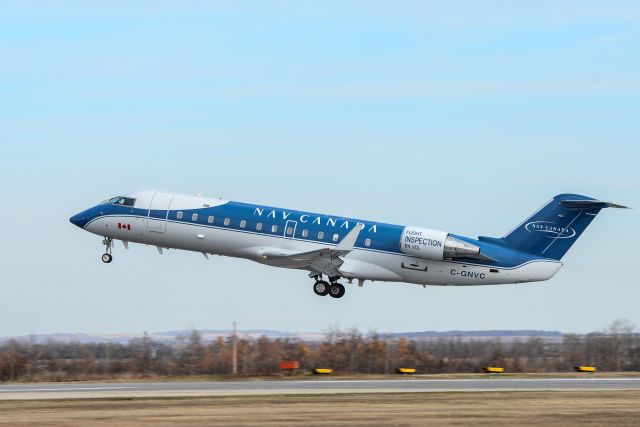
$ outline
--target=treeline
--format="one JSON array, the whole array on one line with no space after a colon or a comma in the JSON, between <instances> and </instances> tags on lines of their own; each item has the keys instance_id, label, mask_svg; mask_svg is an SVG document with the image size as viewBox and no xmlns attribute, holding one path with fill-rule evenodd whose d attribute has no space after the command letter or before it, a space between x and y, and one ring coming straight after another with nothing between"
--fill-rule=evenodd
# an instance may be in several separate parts
<instances>
[{"instance_id":1,"label":"treeline","mask_svg":"<svg viewBox=\"0 0 640 427\"><path fill-rule=\"evenodd\" d=\"M319 367L329 367L344 373L390 373L399 367L412 367L423 373L443 373L480 372L484 366L502 366L509 372L547 372L568 371L577 365L596 365L600 371L640 371L640 337L627 322L617 321L604 331L581 335L566 334L561 343L552 343L535 337L507 342L499 340L463 340L459 338L439 338L432 341L386 337L373 332L365 334L356 329L344 330L330 329L322 342L307 342L297 339L283 338L271 339L265 336L255 339L236 337L238 375L265 375L279 373L279 362L286 360L299 360L302 370ZM10 341L0 346L0 381L59 381L96 379L120 377L158 377L204 375L230 375L232 367L233 337L219 338L212 342L203 342L201 334L195 330L188 336L179 338L171 344L154 341L146 334L125 344L103 343L86 344L57 342L35 343Z\"/></svg>"}]
</instances>

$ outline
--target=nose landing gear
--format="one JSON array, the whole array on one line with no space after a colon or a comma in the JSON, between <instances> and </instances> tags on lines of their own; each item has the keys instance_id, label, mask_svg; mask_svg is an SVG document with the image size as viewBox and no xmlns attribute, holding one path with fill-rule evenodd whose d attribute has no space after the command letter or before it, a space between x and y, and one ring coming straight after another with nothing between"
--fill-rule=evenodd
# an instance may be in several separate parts
<instances>
[{"instance_id":1,"label":"nose landing gear","mask_svg":"<svg viewBox=\"0 0 640 427\"><path fill-rule=\"evenodd\" d=\"M113 242L112 238L104 238L103 242L102 242L105 247L105 252L102 256L101 258L104 263L111 263L113 259L113 257L111 253L112 252Z\"/></svg>"}]
</instances>

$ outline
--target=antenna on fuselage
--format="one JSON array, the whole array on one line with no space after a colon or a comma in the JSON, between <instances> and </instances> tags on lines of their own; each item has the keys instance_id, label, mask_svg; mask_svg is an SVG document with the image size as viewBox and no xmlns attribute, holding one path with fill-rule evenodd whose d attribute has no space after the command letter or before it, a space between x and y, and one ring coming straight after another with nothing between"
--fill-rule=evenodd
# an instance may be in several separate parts
<instances>
[{"instance_id":1,"label":"antenna on fuselage","mask_svg":"<svg viewBox=\"0 0 640 427\"><path fill-rule=\"evenodd\" d=\"M197 197L203 196L201 195L203 194L205 190L202 190L195 194L196 198Z\"/></svg>"}]
</instances>

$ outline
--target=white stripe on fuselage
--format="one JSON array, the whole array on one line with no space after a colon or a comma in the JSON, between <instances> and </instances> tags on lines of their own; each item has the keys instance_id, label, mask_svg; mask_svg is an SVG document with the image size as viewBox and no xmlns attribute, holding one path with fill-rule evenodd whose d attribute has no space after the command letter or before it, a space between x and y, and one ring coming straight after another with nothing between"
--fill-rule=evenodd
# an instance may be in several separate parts
<instances>
[{"instance_id":1,"label":"white stripe on fuselage","mask_svg":"<svg viewBox=\"0 0 640 427\"><path fill-rule=\"evenodd\" d=\"M135 215L110 215L97 218L86 225L86 230L99 235L132 242L156 245L162 247L179 249L244 258L263 263L277 266L277 262L268 262L260 256L266 248L292 252L305 252L336 245L331 243L309 241L297 238L286 238L282 235L270 235L249 230L232 229L213 225L167 220L166 232L161 233L148 231L147 222L149 218ZM369 280L392 281L434 285L477 285L504 284L548 280L563 266L561 262L546 260L534 260L515 267L508 268L477 265L456 261L434 261L413 257L398 253L382 251L369 248L356 248L344 257L345 261L343 275L348 278L356 278ZM116 225L120 222L132 223L132 230L119 230Z\"/></svg>"}]
</instances>

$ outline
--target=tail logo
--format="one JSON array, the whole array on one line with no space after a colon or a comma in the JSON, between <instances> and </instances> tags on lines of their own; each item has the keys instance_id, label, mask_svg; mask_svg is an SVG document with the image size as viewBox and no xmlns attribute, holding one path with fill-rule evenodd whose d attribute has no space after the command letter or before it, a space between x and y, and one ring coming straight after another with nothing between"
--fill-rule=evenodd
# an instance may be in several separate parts
<instances>
[{"instance_id":1,"label":"tail logo","mask_svg":"<svg viewBox=\"0 0 640 427\"><path fill-rule=\"evenodd\" d=\"M563 227L556 223L549 221L534 221L526 224L525 229L529 232L535 232L544 233L548 235L546 237L555 239L556 238L560 238L565 239L574 237L576 235L576 231L572 228L568 227Z\"/></svg>"}]
</instances>

